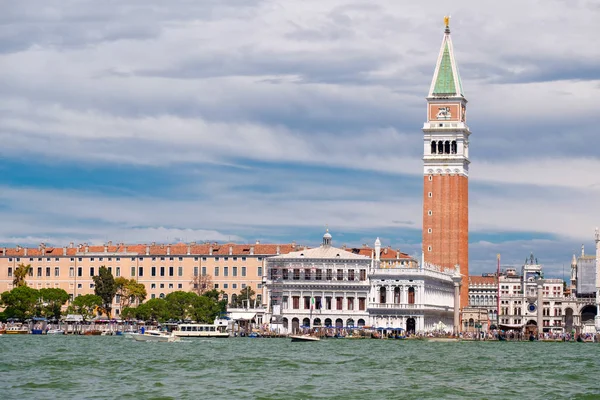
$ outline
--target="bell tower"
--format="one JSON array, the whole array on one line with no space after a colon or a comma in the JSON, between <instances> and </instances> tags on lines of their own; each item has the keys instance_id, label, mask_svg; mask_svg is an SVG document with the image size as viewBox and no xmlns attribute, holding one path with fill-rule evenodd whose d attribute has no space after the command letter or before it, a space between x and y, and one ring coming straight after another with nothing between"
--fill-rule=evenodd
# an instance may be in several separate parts
<instances>
[{"instance_id":1,"label":"bell tower","mask_svg":"<svg viewBox=\"0 0 600 400\"><path fill-rule=\"evenodd\" d=\"M443 267L454 268L459 265L462 276L460 295L460 303L461 309L468 305L468 200L469 140L470 132L466 122L466 109L467 101L464 94L457 64L455 60L449 25L449 17L444 17L445 27L442 43L427 100L427 114L423 129L424 137L424 190L423 213L423 238L422 242L425 261Z\"/></svg>"}]
</instances>

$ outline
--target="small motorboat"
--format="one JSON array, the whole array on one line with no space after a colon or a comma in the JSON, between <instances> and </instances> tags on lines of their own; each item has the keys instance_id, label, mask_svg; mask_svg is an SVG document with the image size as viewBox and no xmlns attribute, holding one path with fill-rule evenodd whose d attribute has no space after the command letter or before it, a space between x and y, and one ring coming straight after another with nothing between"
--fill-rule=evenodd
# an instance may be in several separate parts
<instances>
[{"instance_id":1,"label":"small motorboat","mask_svg":"<svg viewBox=\"0 0 600 400\"><path fill-rule=\"evenodd\" d=\"M23 325L15 325L7 328L5 333L8 334L29 334L29 328Z\"/></svg>"},{"instance_id":2,"label":"small motorboat","mask_svg":"<svg viewBox=\"0 0 600 400\"><path fill-rule=\"evenodd\" d=\"M320 341L320 338L316 336L308 335L291 335L290 337L292 342L307 342Z\"/></svg>"},{"instance_id":3,"label":"small motorboat","mask_svg":"<svg viewBox=\"0 0 600 400\"><path fill-rule=\"evenodd\" d=\"M147 330L143 333L132 334L134 340L144 342L177 342L181 340L180 337L160 331L156 330Z\"/></svg>"},{"instance_id":4,"label":"small motorboat","mask_svg":"<svg viewBox=\"0 0 600 400\"><path fill-rule=\"evenodd\" d=\"M62 329L49 329L46 334L49 335L64 335L65 333L66 332Z\"/></svg>"}]
</instances>

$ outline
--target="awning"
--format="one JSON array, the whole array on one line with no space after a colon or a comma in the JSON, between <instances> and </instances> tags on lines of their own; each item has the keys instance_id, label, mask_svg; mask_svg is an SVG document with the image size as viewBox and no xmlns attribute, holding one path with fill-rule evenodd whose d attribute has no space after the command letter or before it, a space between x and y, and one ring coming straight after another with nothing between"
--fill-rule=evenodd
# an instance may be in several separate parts
<instances>
[{"instance_id":1,"label":"awning","mask_svg":"<svg viewBox=\"0 0 600 400\"><path fill-rule=\"evenodd\" d=\"M232 320L238 321L242 320L243 321L249 321L255 318L256 317L256 313L252 312L231 312L229 316Z\"/></svg>"},{"instance_id":2,"label":"awning","mask_svg":"<svg viewBox=\"0 0 600 400\"><path fill-rule=\"evenodd\" d=\"M523 325L521 324L498 324L499 328L502 329L522 329Z\"/></svg>"}]
</instances>

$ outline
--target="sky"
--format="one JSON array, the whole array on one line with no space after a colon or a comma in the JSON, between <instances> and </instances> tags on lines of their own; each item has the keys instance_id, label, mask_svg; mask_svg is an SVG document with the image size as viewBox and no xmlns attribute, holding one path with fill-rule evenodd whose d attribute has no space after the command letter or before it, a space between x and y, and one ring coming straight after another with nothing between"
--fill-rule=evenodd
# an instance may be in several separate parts
<instances>
[{"instance_id":1,"label":"sky","mask_svg":"<svg viewBox=\"0 0 600 400\"><path fill-rule=\"evenodd\" d=\"M595 44L600 3L594 0L507 0L493 3L477 1L323 0L286 1L230 0L105 0L0 0L0 244L4 246L50 244L122 242L134 243L191 241L286 242L317 246L327 225L337 246L371 244L380 236L383 244L420 258L423 190L422 145L427 96L443 34L443 15L450 15L454 48L467 100L470 137L470 274L495 271L497 253L503 265L520 266L532 252L544 266L547 276L568 277L572 253L594 253L594 228L599 225L600 153L596 144L599 127L594 121L600 98L600 47Z\"/></svg>"}]
</instances>

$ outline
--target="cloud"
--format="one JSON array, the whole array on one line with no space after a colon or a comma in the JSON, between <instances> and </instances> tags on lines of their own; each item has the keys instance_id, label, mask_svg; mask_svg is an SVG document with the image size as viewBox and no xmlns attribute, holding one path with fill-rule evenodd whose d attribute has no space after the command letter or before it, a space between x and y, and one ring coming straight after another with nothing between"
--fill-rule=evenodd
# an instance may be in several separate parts
<instances>
[{"instance_id":1,"label":"cloud","mask_svg":"<svg viewBox=\"0 0 600 400\"><path fill-rule=\"evenodd\" d=\"M105 240L158 241L171 237L215 240L261 238L313 240L306 233L329 222L354 242L378 235L419 254L422 185L422 134L425 100L442 34L440 8L450 14L455 49L469 103L468 122L472 130L470 211L473 271L479 271L496 252L516 254L531 248L548 252L555 267L563 252L568 259L574 242L587 240L593 222L600 184L597 177L600 159L594 145L597 132L589 117L596 114L600 77L594 68L600 61L600 53L590 51L589 38L600 11L595 1L504 1L491 8L477 1L426 2L316 0L303 2L190 0L117 2L40 0L9 5L0 17L0 153L4 161L0 171L0 238L7 243L45 238L49 241Z\"/></svg>"}]
</instances>

